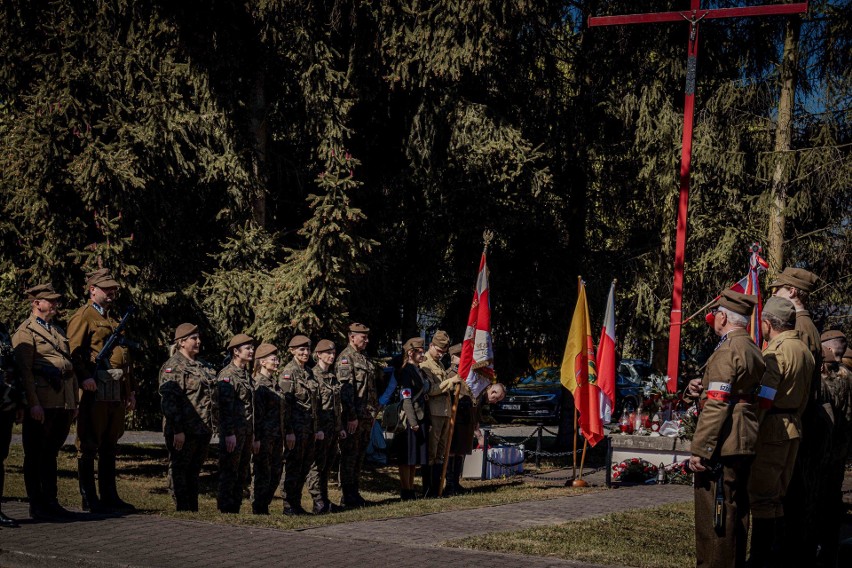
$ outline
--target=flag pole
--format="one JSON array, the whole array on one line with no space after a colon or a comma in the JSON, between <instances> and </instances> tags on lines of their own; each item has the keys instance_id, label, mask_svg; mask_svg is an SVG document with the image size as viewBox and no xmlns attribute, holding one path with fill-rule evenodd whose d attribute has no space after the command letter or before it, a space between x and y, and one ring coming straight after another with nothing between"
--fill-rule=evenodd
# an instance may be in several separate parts
<instances>
[{"instance_id":1,"label":"flag pole","mask_svg":"<svg viewBox=\"0 0 852 568\"><path fill-rule=\"evenodd\" d=\"M575 394L580 389L575 389L574 393L572 393L572 397L574 397L574 405L573 428L574 432L573 443L573 450L572 454L573 460L572 478L576 480L577 461L576 452L577 454L578 431L578 412ZM579 296L582 279L582 275L578 275L578 296Z\"/></svg>"},{"instance_id":2,"label":"flag pole","mask_svg":"<svg viewBox=\"0 0 852 568\"><path fill-rule=\"evenodd\" d=\"M584 437L584 441L580 466L579 477L572 482L572 487L589 487L589 483L582 479L585 457L587 449L588 443L588 439Z\"/></svg>"}]
</instances>

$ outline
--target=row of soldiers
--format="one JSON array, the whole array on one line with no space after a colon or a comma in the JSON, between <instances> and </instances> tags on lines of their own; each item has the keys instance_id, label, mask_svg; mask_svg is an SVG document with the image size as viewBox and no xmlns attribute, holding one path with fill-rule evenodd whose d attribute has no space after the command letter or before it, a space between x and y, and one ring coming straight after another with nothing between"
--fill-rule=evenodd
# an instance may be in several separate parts
<instances>
[{"instance_id":1,"label":"row of soldiers","mask_svg":"<svg viewBox=\"0 0 852 568\"><path fill-rule=\"evenodd\" d=\"M787 268L770 285L772 294L763 307L760 324L766 344L761 352L746 330L758 298L729 290L723 291L712 312L712 328L721 339L707 363L703 378L691 381L686 393L699 400L700 413L691 447L690 467L694 473L697 565L725 567L745 565L749 524L751 518L749 566L835 566L842 510L841 486L852 434L852 373L842 362L847 352L846 338L840 331L830 330L820 335L806 307L807 296L816 288L817 276L803 269Z\"/></svg>"}]
</instances>

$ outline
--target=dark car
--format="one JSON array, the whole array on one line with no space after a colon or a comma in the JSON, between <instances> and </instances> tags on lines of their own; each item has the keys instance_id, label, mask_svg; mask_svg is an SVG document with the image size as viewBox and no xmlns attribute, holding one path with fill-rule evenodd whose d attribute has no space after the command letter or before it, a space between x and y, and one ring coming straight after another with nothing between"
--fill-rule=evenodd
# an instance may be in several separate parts
<instances>
[{"instance_id":1,"label":"dark car","mask_svg":"<svg viewBox=\"0 0 852 568\"><path fill-rule=\"evenodd\" d=\"M549 423L557 423L562 409L562 393L563 389L560 380L560 371L558 367L546 367L538 370L532 375L521 377L508 389L506 398L491 407L491 415L499 422L508 422L514 420L531 420Z\"/></svg>"}]
</instances>

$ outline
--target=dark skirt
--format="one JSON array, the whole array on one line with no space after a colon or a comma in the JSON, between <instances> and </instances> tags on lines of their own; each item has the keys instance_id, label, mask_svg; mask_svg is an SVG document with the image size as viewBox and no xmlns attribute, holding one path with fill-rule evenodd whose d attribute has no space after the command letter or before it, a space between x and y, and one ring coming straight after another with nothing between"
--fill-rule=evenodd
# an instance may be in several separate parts
<instances>
[{"instance_id":1,"label":"dark skirt","mask_svg":"<svg viewBox=\"0 0 852 568\"><path fill-rule=\"evenodd\" d=\"M422 465L428 463L428 423L420 423L420 428L415 432L407 425L404 431L398 432L394 435L392 446L398 465Z\"/></svg>"},{"instance_id":2,"label":"dark skirt","mask_svg":"<svg viewBox=\"0 0 852 568\"><path fill-rule=\"evenodd\" d=\"M469 397L463 397L459 400L450 448L450 453L456 455L468 455L472 454L474 434L476 426L474 419L473 403Z\"/></svg>"}]
</instances>

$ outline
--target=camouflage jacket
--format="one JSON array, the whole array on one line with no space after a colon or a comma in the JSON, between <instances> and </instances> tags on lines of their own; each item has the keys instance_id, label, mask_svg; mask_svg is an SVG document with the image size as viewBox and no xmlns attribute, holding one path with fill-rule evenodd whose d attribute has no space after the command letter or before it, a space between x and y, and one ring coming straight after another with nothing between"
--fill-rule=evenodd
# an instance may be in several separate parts
<instances>
[{"instance_id":1,"label":"camouflage jacket","mask_svg":"<svg viewBox=\"0 0 852 568\"><path fill-rule=\"evenodd\" d=\"M341 396L343 412L343 420L348 422L355 419L364 420L372 420L374 412L378 405L376 387L376 368L365 355L349 345L340 354L337 358L335 366L335 374L341 385Z\"/></svg>"},{"instance_id":2,"label":"camouflage jacket","mask_svg":"<svg viewBox=\"0 0 852 568\"><path fill-rule=\"evenodd\" d=\"M313 368L313 373L318 386L318 429L322 431L328 436L335 434L342 429L342 406L340 393L341 385L334 374L332 368L325 371L318 365Z\"/></svg>"},{"instance_id":3,"label":"camouflage jacket","mask_svg":"<svg viewBox=\"0 0 852 568\"><path fill-rule=\"evenodd\" d=\"M159 378L159 391L161 398L161 406L164 417L164 434L171 435L185 433L197 436L210 436L213 431L214 410L213 405L216 374L212 367L198 360L190 360L177 350L160 369Z\"/></svg>"},{"instance_id":4,"label":"camouflage jacket","mask_svg":"<svg viewBox=\"0 0 852 568\"><path fill-rule=\"evenodd\" d=\"M255 377L254 401L255 441L265 442L283 439L286 424L289 420L284 394L278 381L274 378L258 373Z\"/></svg>"},{"instance_id":5,"label":"camouflage jacket","mask_svg":"<svg viewBox=\"0 0 852 568\"><path fill-rule=\"evenodd\" d=\"M217 401L218 411L218 433L220 437L238 434L252 435L254 422L253 411L253 382L246 368L240 368L230 363L218 373Z\"/></svg>"},{"instance_id":6,"label":"camouflage jacket","mask_svg":"<svg viewBox=\"0 0 852 568\"><path fill-rule=\"evenodd\" d=\"M299 433L304 434L317 432L318 404L318 385L310 369L299 365L293 358L284 368L279 378L279 384L284 395L289 419L285 426L285 434Z\"/></svg>"},{"instance_id":7,"label":"camouflage jacket","mask_svg":"<svg viewBox=\"0 0 852 568\"><path fill-rule=\"evenodd\" d=\"M831 439L830 459L834 462L844 463L852 445L852 373L842 365L832 365L830 369L822 374L822 399L828 402L831 406L834 422Z\"/></svg>"}]
</instances>

